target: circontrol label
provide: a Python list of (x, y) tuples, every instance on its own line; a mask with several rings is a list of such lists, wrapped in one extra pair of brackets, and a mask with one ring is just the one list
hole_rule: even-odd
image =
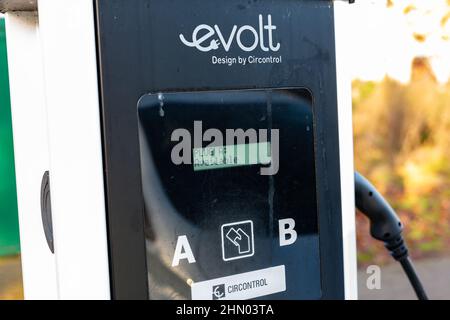
[(286, 291), (285, 266), (283, 265), (234, 275), (195, 283), (193, 283), (191, 288), (192, 300), (242, 300), (255, 298), (281, 292)]

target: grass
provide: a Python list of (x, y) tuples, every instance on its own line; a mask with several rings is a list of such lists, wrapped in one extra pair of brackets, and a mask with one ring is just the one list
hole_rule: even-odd
[(11, 256), (7, 257), (0, 257), (0, 300), (22, 300), (24, 296), (23, 292), (22, 279), (21, 267), (20, 262), (20, 256)]

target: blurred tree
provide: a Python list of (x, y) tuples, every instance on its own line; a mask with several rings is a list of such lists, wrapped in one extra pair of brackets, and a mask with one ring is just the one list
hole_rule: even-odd
[[(419, 57), (413, 61), (411, 80), (409, 84), (405, 85), (386, 77), (381, 83), (354, 81), (353, 92), (354, 114), (355, 155), (356, 167), (376, 184), (399, 212), (407, 227), (407, 233), (414, 255), (419, 256), (442, 251), (446, 245), (450, 245), (450, 196), (450, 83), (443, 85), (438, 83), (427, 58)], [(362, 261), (369, 259), (382, 262), (387, 258), (382, 249), (366, 238), (367, 226), (363, 226), (364, 231), (358, 235)], [(363, 219), (359, 218), (359, 223), (368, 224)]]
[[(353, 80), (354, 135), (355, 139), (355, 165), (364, 175), (368, 176), (393, 205), (400, 215), (406, 226), (406, 233), (413, 256), (418, 257), (447, 252), (450, 244), (450, 81), (444, 84), (441, 76), (449, 73), (440, 73), (440, 83), (433, 71), (436, 56), (447, 57), (450, 52), (450, 0), (386, 0), (386, 10), (398, 13), (398, 19), (404, 18), (408, 30), (416, 45), (414, 52), (421, 54), (412, 61), (410, 82), (403, 84), (387, 76), (381, 82)], [(358, 229), (359, 258), (361, 262), (380, 263), (390, 260), (382, 246), (369, 237), (367, 220), (359, 215), (357, 219)], [(448, 61), (440, 65), (450, 67)]]

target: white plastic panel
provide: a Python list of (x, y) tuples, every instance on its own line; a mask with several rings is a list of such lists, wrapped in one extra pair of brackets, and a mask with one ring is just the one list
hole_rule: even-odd
[(35, 13), (15, 12), (6, 14), (7, 43), (10, 85), (14, 143), (16, 178), (19, 215), (23, 281), (25, 299), (54, 299), (58, 298), (56, 276), (55, 259), (47, 244), (42, 224), (40, 206), (40, 198), (41, 180), (44, 172), (49, 169), (48, 141), (47, 130), (47, 115), (45, 105), (41, 49), (39, 39), (37, 17)]
[(50, 161), (50, 172), (55, 249), (58, 275), (59, 299), (110, 299), (110, 291), (104, 189), (97, 70), (93, 0), (39, 0), (38, 8), (42, 41), (49, 129)]
[(336, 51), (338, 102), (339, 140), (341, 180), (342, 222), (343, 238), (344, 260), (344, 273), (345, 295), (346, 299), (357, 299), (357, 271), (356, 238), (355, 213), (354, 186), (353, 136), (352, 123), (351, 75), (347, 72), (349, 63), (351, 65), (351, 22), (352, 6), (344, 1), (335, 1), (335, 31)]

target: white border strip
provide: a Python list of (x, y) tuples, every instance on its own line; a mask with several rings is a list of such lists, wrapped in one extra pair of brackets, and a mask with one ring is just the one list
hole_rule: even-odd
[(339, 135), (340, 163), (341, 177), (342, 226), (343, 238), (344, 274), (345, 298), (352, 300), (358, 298), (357, 289), (357, 270), (356, 239), (354, 187), (353, 142), (352, 119), (351, 80), (348, 71), (348, 66), (351, 62), (349, 56), (351, 45), (350, 41), (351, 29), (351, 18), (352, 6), (345, 2), (334, 1), (335, 27), (336, 61), (338, 105)]
[(55, 248), (60, 299), (110, 299), (110, 289), (103, 170), (100, 113), (97, 71), (94, 9), (92, 0), (40, 0), (38, 4), (39, 10), (40, 32), (42, 39), (44, 69), (49, 128), (50, 164), (50, 174)]
[(45, 171), (49, 169), (48, 139), (47, 130), (47, 113), (45, 104), (41, 49), (39, 40), (37, 14), (28, 12), (8, 12), (6, 16), (7, 44), (13, 128), (16, 178), (19, 219), (22, 271), (25, 299), (54, 299), (58, 298), (55, 259), (47, 244), (41, 219), (40, 198), (41, 180)]

